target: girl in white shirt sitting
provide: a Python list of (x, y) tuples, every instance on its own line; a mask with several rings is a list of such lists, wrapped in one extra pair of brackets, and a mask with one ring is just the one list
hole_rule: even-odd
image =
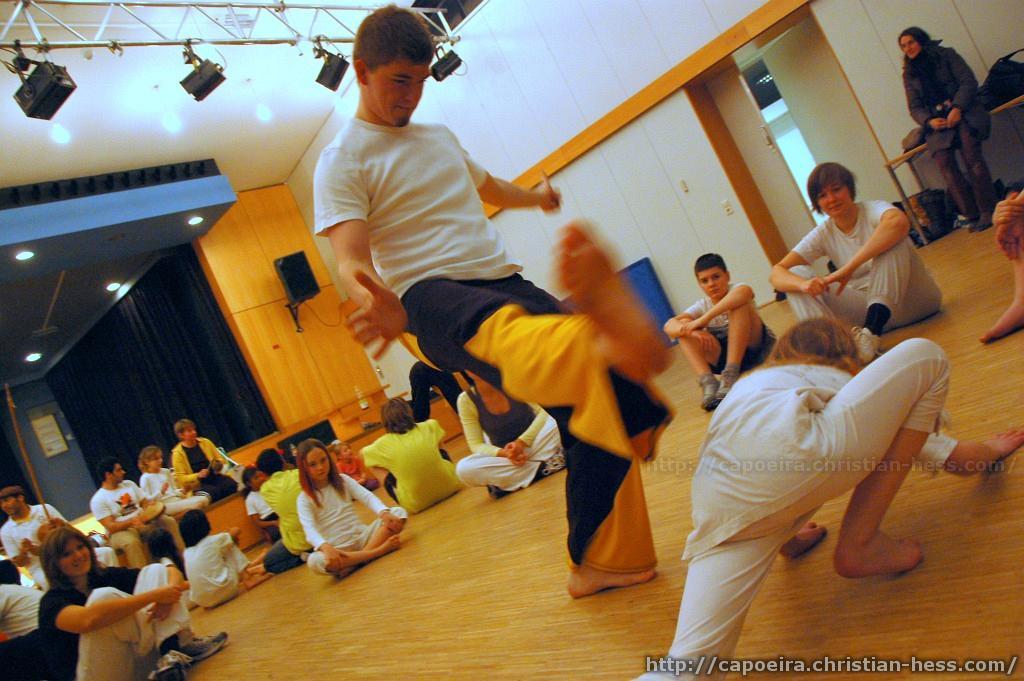
[[(302, 491), (297, 501), (298, 514), (309, 543), (316, 549), (308, 559), (307, 566), (316, 573), (344, 577), (359, 566), (400, 548), (400, 534), (406, 522), (407, 512), (401, 507), (388, 508), (374, 495), (349, 477), (338, 472), (336, 463), (324, 444), (317, 439), (308, 439), (298, 445), (296, 459)], [(352, 500), (357, 499), (377, 515), (377, 519), (370, 525), (364, 524), (355, 513)]]
[(211, 503), (209, 495), (202, 493), (186, 496), (176, 485), (170, 470), (163, 467), (163, 452), (158, 446), (150, 445), (141, 450), (138, 457), (138, 466), (142, 473), (139, 485), (148, 499), (162, 502), (166, 513), (178, 519), (186, 512), (193, 509), (203, 509)]
[(262, 563), (262, 555), (255, 560), (249, 561), (236, 544), (231, 534), (224, 532), (210, 535), (210, 522), (202, 511), (192, 510), (184, 515), (179, 526), (186, 548), (184, 552), (185, 571), (191, 586), (190, 598), (197, 604), (207, 608), (212, 608), (237, 596), (241, 588), (251, 589), (270, 577)]

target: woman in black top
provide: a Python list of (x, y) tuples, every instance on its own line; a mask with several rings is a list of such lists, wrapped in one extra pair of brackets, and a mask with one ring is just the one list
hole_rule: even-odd
[[(981, 144), (990, 134), (990, 117), (977, 96), (978, 84), (973, 73), (962, 57), (953, 48), (943, 47), (920, 27), (909, 27), (900, 34), (899, 45), (905, 55), (903, 77), (909, 110), (915, 121), (925, 128), (928, 147), (941, 171), (960, 213), (972, 221), (971, 232), (991, 227), (996, 198), (990, 173), (982, 153)], [(959, 148), (970, 179), (969, 184), (962, 174), (955, 156)]]
[(190, 631), (188, 610), (181, 603), (181, 595), (189, 587), (176, 567), (155, 564), (139, 569), (101, 566), (96, 560), (92, 544), (81, 532), (70, 526), (61, 526), (51, 532), (41, 545), (40, 558), (50, 586), (40, 602), (39, 625), (54, 680), (111, 681), (146, 677), (153, 668), (155, 647), (165, 654), (157, 664), (157, 669), (192, 662), (174, 650), (197, 659), (208, 657), (224, 645), (226, 634), (206, 638), (194, 637)]

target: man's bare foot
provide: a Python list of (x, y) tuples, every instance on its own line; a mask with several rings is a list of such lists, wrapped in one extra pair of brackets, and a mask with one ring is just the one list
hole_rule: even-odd
[(1024, 428), (1017, 428), (1000, 433), (989, 439), (980, 442), (974, 441), (959, 441), (944, 465), (944, 470), (956, 474), (967, 475), (989, 470), (989, 466), (1003, 460), (1008, 457), (1024, 445)]
[(827, 528), (812, 521), (810, 521), (801, 528), (796, 535), (789, 540), (780, 548), (779, 553), (785, 557), (791, 559), (797, 558), (810, 550), (816, 546), (824, 539), (827, 534)]
[(1024, 327), (1024, 302), (1014, 302), (1007, 308), (997, 321), (984, 335), (979, 338), (980, 342), (987, 343), (994, 341), (1012, 333)]
[(645, 583), (653, 579), (657, 574), (655, 569), (629, 573), (615, 573), (603, 571), (581, 564), (577, 569), (570, 572), (567, 588), (571, 597), (575, 599), (585, 597), (606, 589), (624, 587)]
[(867, 545), (860, 547), (844, 546), (841, 537), (834, 556), (834, 566), (839, 575), (849, 578), (857, 578), (878, 575), (898, 574), (912, 570), (923, 560), (923, 553), (919, 543), (911, 539), (903, 539), (897, 540), (881, 532), (877, 532)]
[(614, 268), (610, 257), (595, 240), (584, 223), (575, 220), (564, 227), (558, 246), (556, 272), (561, 286), (568, 291), (581, 312), (591, 317), (597, 325), (600, 332), (604, 352), (610, 364), (634, 381), (644, 381), (663, 370), (669, 362), (668, 353), (644, 308), (619, 277)]

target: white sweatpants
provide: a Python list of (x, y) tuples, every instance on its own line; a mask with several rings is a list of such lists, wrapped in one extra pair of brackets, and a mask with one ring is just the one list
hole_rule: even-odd
[[(884, 304), (892, 314), (884, 330), (892, 330), (918, 321), (937, 312), (941, 305), (941, 292), (917, 254), (911, 248), (893, 248), (873, 258), (867, 291), (848, 287), (839, 295), (835, 295), (835, 285), (820, 297), (797, 292), (787, 292), (787, 298), (795, 315), (799, 320), (833, 315), (850, 325), (863, 325), (868, 306), (874, 303)], [(817, 276), (810, 266), (797, 266), (790, 269), (792, 273), (807, 279)]]
[[(103, 628), (79, 636), (79, 656), (76, 677), (79, 681), (125, 681), (146, 679), (155, 666), (159, 642), (190, 627), (190, 619), (183, 594), (182, 600), (173, 607), (168, 617), (158, 621), (149, 621), (148, 607)], [(133, 594), (139, 594), (167, 585), (167, 568), (160, 564), (150, 564), (141, 569)], [(103, 601), (129, 597), (126, 593), (112, 587), (103, 587), (94, 590), (88, 598), (87, 605)]]
[[(358, 535), (351, 538), (351, 541), (344, 545), (335, 545), (335, 548), (342, 552), (347, 551), (362, 550), (382, 523), (382, 519), (378, 516), (371, 524), (365, 525)], [(308, 568), (317, 574), (326, 575), (333, 574), (326, 570), (327, 559), (324, 553), (318, 550), (310, 553), (309, 557), (306, 562)], [(387, 508), (391, 514), (398, 518), (407, 519), (409, 514), (405, 509), (399, 506)]]
[(480, 454), (467, 456), (459, 461), (456, 466), (456, 474), (467, 486), (480, 486), (493, 485), (504, 491), (514, 491), (528, 486), (535, 477), (540, 466), (561, 450), (561, 441), (556, 422), (549, 417), (535, 439), (532, 447), (528, 449), (529, 458), (522, 466), (516, 466), (507, 457), (489, 456)]
[(210, 503), (210, 497), (206, 495), (200, 495), (199, 494), (186, 497), (182, 497), (174, 499), (162, 500), (167, 515), (175, 516), (186, 512), (190, 510), (201, 510), (207, 507)]
[[(847, 445), (842, 458), (851, 465), (836, 465), (834, 474), (795, 503), (755, 524), (766, 534), (741, 530), (742, 540), (726, 541), (690, 559), (675, 637), (668, 656), (680, 660), (697, 660), (703, 656), (705, 668), (713, 657), (729, 658), (736, 647), (745, 617), (781, 546), (793, 536), (822, 504), (851, 490), (870, 473), (872, 463), (880, 460), (901, 428), (931, 433), (937, 424), (946, 397), (949, 375), (948, 360), (939, 346), (925, 339), (912, 339), (899, 344), (863, 370), (834, 395), (819, 415), (825, 428), (840, 431)], [(918, 457), (934, 463), (949, 457), (957, 441), (943, 436), (932, 436)], [(695, 675), (652, 672), (640, 676), (637, 681), (654, 681), (671, 678), (696, 679)], [(709, 675), (706, 667), (698, 678), (714, 680), (726, 677), (717, 670)]]

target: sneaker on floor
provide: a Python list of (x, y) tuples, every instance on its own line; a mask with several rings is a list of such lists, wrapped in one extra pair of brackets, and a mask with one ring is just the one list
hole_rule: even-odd
[(165, 654), (158, 660), (154, 671), (150, 673), (148, 677), (149, 681), (184, 681), (186, 678), (186, 671), (191, 665), (193, 661), (191, 657), (176, 650), (172, 650)]
[(719, 401), (716, 396), (720, 386), (718, 381), (713, 374), (708, 374), (699, 378), (698, 382), (702, 390), (702, 394), (701, 407), (706, 411), (711, 411), (718, 405)]
[(715, 408), (722, 402), (738, 379), (739, 373), (728, 368), (722, 373), (718, 389), (715, 394)]
[(181, 647), (181, 652), (191, 658), (193, 663), (207, 658), (218, 652), (227, 643), (228, 635), (226, 632), (221, 632), (211, 636), (195, 636), (188, 644)]
[(957, 215), (952, 227), (953, 230), (964, 228), (968, 228), (969, 231), (973, 230), (974, 225), (976, 218), (972, 219), (962, 215)]
[(853, 327), (853, 333), (859, 359), (865, 365), (871, 362), (879, 353), (881, 339), (866, 328), (860, 327)]
[(565, 455), (560, 449), (548, 459), (541, 464), (540, 471), (540, 477), (545, 477), (562, 470), (566, 467)]
[(969, 228), (969, 232), (978, 232), (986, 230), (993, 226), (992, 213), (982, 213), (979, 217)]

